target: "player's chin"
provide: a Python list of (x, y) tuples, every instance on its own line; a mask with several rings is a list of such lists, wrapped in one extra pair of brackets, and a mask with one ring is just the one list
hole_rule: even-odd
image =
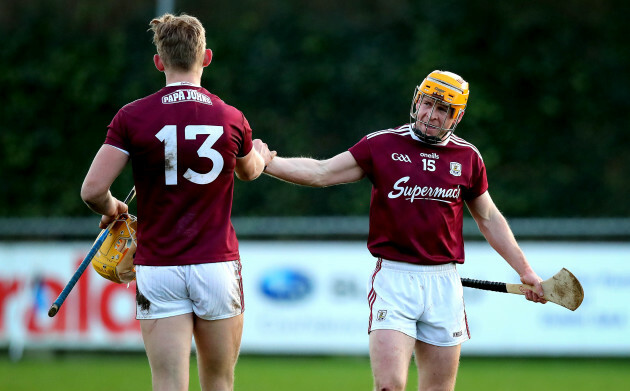
[(437, 137), (439, 133), (439, 129), (436, 127), (424, 125), (425, 129), (425, 134), (432, 137)]

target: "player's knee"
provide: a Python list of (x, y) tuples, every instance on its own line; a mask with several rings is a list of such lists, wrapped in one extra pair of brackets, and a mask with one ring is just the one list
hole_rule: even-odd
[(381, 380), (375, 380), (375, 384), (374, 391), (402, 391), (405, 389), (406, 383), (405, 379), (383, 379)]
[(204, 390), (216, 391), (219, 390), (232, 390), (234, 383), (234, 371), (226, 368), (218, 370), (216, 368), (200, 367), (198, 368), (199, 372), (199, 376), (203, 391)]

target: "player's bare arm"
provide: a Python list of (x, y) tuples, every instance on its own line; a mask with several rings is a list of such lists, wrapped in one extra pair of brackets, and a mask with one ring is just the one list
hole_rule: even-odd
[(265, 162), (262, 156), (258, 152), (255, 148), (252, 148), (250, 152), (245, 156), (236, 160), (235, 173), (238, 178), (243, 181), (251, 181), (259, 177), (263, 171), (265, 166)]
[(275, 157), (269, 164), (265, 172), (270, 175), (288, 182), (306, 186), (317, 187), (325, 187), (339, 184), (356, 182), (360, 180), (366, 175), (348, 150), (330, 159), (324, 160), (318, 160), (310, 158), (287, 158)]
[(100, 225), (101, 228), (105, 228), (117, 216), (122, 213), (126, 213), (128, 209), (127, 205), (123, 202), (113, 197), (109, 189), (114, 181), (120, 174), (129, 160), (128, 155), (122, 151), (112, 146), (104, 144), (97, 153), (83, 182), (81, 190), (81, 198), (88, 206), (92, 210), (96, 213), (103, 215)]
[(540, 283), (542, 280), (532, 269), (523, 252), (518, 245), (514, 236), (506, 220), (494, 203), (487, 191), (485, 193), (466, 203), (469, 209), (480, 230), (488, 242), (508, 263), (519, 275), (522, 282), (526, 284), (534, 286), (538, 296), (529, 292), (525, 295), (527, 299), (536, 302), (546, 303), (546, 300), (542, 299), (544, 292)]

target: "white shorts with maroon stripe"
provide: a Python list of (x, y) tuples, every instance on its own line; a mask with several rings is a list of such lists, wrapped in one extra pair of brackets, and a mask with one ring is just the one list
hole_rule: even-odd
[(243, 313), (244, 307), (240, 259), (235, 261), (177, 266), (156, 266), (136, 265), (137, 294), (136, 299), (136, 319), (156, 319), (174, 316), (193, 312), (199, 317), (206, 320), (215, 320), (233, 317)]
[(368, 301), (370, 312), (368, 333), (378, 329), (396, 330), (426, 343), (438, 346), (454, 346), (470, 339), (465, 310), (462, 285), (455, 264), (430, 266), (378, 259), (375, 270), (368, 284)]

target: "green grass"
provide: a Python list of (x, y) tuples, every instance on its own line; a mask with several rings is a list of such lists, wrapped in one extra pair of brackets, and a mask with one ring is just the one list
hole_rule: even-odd
[[(619, 359), (553, 358), (474, 358), (464, 356), (461, 361), (456, 390), (461, 391), (518, 391), (545, 390), (564, 391), (620, 390), (630, 388), (630, 358)], [(68, 354), (41, 356), (27, 355), (22, 361), (15, 363), (9, 362), (5, 353), (0, 358), (0, 391), (84, 391), (135, 391), (150, 390), (150, 370), (145, 356), (140, 354), (86, 354), (82, 355)], [(237, 367), (235, 390), (240, 391), (260, 391), (371, 390), (372, 382), (368, 357), (309, 357), (241, 356)], [(191, 362), (190, 391), (199, 391), (194, 358)], [(415, 390), (417, 386), (415, 367), (412, 363), (407, 390)]]

